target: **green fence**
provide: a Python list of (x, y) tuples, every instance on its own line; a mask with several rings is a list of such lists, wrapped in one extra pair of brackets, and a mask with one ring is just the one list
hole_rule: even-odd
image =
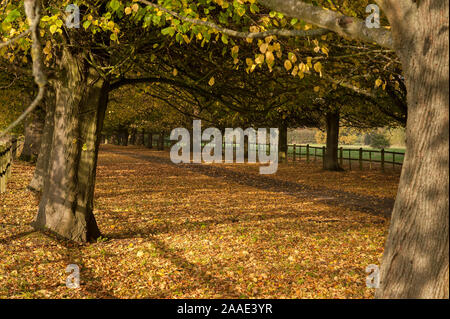
[[(346, 148), (340, 147), (338, 151), (338, 156), (339, 164), (342, 166), (346, 165), (350, 169), (357, 166), (360, 170), (367, 166), (371, 169), (375, 164), (380, 166), (383, 171), (386, 167), (391, 167), (394, 169), (402, 165), (406, 153), (382, 149), (380, 150), (357, 148)], [(298, 145), (294, 144), (292, 145), (288, 145), (288, 154), (286, 159), (289, 160), (296, 161), (304, 159), (308, 162), (312, 161), (323, 160), (324, 155), (327, 151), (325, 146), (320, 147), (308, 145)]]

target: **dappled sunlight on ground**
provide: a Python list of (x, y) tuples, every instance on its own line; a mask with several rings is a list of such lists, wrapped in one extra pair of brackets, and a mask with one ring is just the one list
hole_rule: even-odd
[[(79, 246), (36, 232), (28, 225), (34, 217), (37, 201), (25, 188), (32, 175), (33, 167), (23, 163), (15, 163), (8, 193), (0, 195), (0, 298), (65, 298), (341, 298), (369, 298), (374, 291), (365, 287), (365, 267), (370, 264), (379, 264), (388, 224), (386, 217), (395, 197), (399, 174), (383, 174), (379, 171), (323, 172), (318, 163), (281, 164), (277, 175), (261, 177), (257, 165), (175, 165), (170, 162), (168, 153), (133, 147), (102, 146), (97, 173), (95, 215), (104, 239), (96, 243)], [(81, 289), (75, 290), (65, 288), (66, 266), (73, 263), (81, 266)]]

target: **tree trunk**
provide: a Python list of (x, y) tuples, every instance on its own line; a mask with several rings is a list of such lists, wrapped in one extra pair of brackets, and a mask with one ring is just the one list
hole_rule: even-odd
[(164, 149), (164, 134), (162, 133), (160, 133), (158, 139), (158, 150), (163, 151)]
[(101, 235), (93, 214), (93, 198), (98, 151), (103, 121), (107, 103), (108, 91), (108, 83), (103, 80), (94, 69), (88, 66), (82, 56), (75, 56), (64, 50), (61, 61), (62, 73), (62, 78), (57, 81), (55, 87), (56, 95), (55, 118), (53, 138), (49, 161), (48, 174), (45, 179), (44, 186), (38, 213), (33, 225), (38, 230), (50, 230), (63, 237), (78, 242), (84, 242), (94, 240)]
[(133, 128), (131, 131), (129, 143), (131, 145), (136, 145), (136, 141), (137, 129)]
[(119, 145), (124, 146), (128, 146), (129, 135), (128, 130), (127, 128), (121, 128), (119, 132), (120, 139), (119, 140)]
[(327, 128), (326, 145), (326, 152), (323, 160), (324, 170), (337, 171), (341, 170), (338, 161), (338, 154), (339, 132), (339, 125), (340, 119), (339, 112), (328, 112), (326, 115), (326, 124)]
[(153, 135), (154, 134), (150, 133), (148, 134), (147, 147), (147, 148), (152, 149), (153, 147)]
[(287, 134), (288, 130), (287, 125), (283, 123), (280, 127), (279, 130), (279, 162), (283, 162), (287, 161), (288, 149)]
[(145, 131), (143, 128), (140, 133), (137, 134), (136, 143), (136, 145), (141, 146), (145, 145), (144, 144), (145, 136)]
[(381, 268), (381, 285), (375, 296), (379, 298), (449, 298), (449, 116), (449, 16), (449, 1), (426, 0), (405, 3), (397, 0), (388, 2), (384, 9), (391, 23), (396, 50), (402, 62), (408, 94), (407, 147), (399, 188), (392, 217)]
[(45, 120), (45, 116), (44, 112), (41, 108), (37, 108), (28, 116), (27, 123), (25, 129), (25, 138), (22, 153), (21, 151), (20, 159), (24, 161), (31, 162), (35, 162), (37, 159), (39, 153)]
[(54, 128), (55, 100), (55, 96), (53, 88), (49, 88), (46, 95), (44, 103), (45, 103), (45, 122), (42, 135), (40, 148), (33, 177), (28, 187), (31, 190), (37, 192), (41, 192), (43, 188), (44, 180), (48, 170), (49, 155), (51, 151)]

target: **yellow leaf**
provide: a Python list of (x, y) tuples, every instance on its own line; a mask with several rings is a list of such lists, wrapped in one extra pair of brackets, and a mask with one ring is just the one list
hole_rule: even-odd
[(288, 71), (292, 68), (292, 64), (290, 60), (285, 60), (284, 65), (285, 69)]
[(208, 83), (211, 87), (212, 86), (215, 84), (215, 78), (213, 77), (211, 77)]
[(379, 77), (375, 82), (375, 88), (378, 88), (383, 82)]

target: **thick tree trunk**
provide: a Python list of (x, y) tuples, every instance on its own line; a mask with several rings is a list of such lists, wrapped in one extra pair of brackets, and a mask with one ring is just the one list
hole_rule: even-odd
[(416, 2), (389, 1), (385, 9), (391, 22), (396, 50), (402, 62), (408, 93), (407, 150), (385, 250), (381, 270), (381, 286), (376, 293), (377, 298), (449, 298), (449, 115), (449, 2), (444, 0), (424, 0)]
[(41, 108), (37, 108), (29, 115), (27, 121), (25, 129), (25, 138), (23, 148), (20, 157), (21, 160), (29, 162), (35, 162), (37, 159), (39, 153), (44, 126), (45, 118), (45, 113)]
[(50, 230), (63, 237), (78, 242), (84, 242), (94, 240), (101, 235), (93, 214), (93, 197), (98, 151), (102, 126), (107, 103), (108, 91), (108, 85), (93, 68), (89, 67), (81, 56), (73, 56), (65, 49), (61, 61), (63, 78), (56, 81), (55, 89), (56, 93), (55, 121), (51, 152), (49, 160), (48, 175), (46, 176), (38, 213), (33, 225), (38, 230)]
[(338, 162), (338, 154), (339, 132), (339, 123), (340, 119), (339, 112), (328, 112), (326, 115), (326, 124), (327, 128), (326, 145), (326, 152), (323, 161), (323, 165), (325, 170), (336, 171), (342, 170), (341, 169)]
[(287, 161), (288, 144), (287, 137), (288, 127), (284, 123), (280, 126), (279, 131), (279, 162), (283, 162)]
[(43, 188), (44, 180), (48, 170), (49, 155), (51, 151), (53, 136), (54, 127), (55, 101), (55, 96), (53, 88), (50, 87), (47, 91), (47, 94), (44, 102), (45, 104), (45, 122), (41, 142), (40, 148), (33, 177), (28, 187), (31, 191), (41, 192)]

